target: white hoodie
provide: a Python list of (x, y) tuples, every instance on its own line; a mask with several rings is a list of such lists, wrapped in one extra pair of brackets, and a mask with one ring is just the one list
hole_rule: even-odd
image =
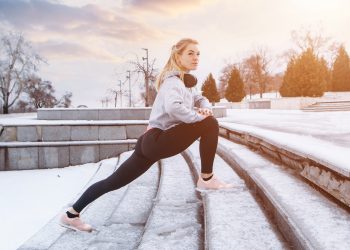
[(181, 79), (176, 76), (177, 72), (169, 72), (165, 78), (158, 92), (150, 114), (149, 127), (154, 128), (158, 128), (164, 130), (168, 129), (180, 123), (194, 123), (202, 120), (206, 117), (200, 114), (198, 114), (193, 107), (206, 108), (212, 109), (208, 99), (197, 93), (191, 88), (186, 88)]

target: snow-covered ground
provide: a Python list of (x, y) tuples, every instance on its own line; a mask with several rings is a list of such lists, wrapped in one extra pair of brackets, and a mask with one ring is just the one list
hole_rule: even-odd
[[(1, 224), (0, 233), (0, 249), (8, 250), (15, 249), (18, 247), (34, 234), (54, 216), (68, 203), (72, 201), (96, 171), (98, 163), (73, 166), (61, 169), (16, 171), (4, 172), (0, 172), (0, 197), (1, 201), (0, 210), (0, 220)], [(234, 109), (228, 111), (228, 117), (221, 119), (232, 123), (250, 125), (252, 129), (257, 128), (261, 128), (275, 131), (286, 132), (290, 134), (297, 134), (305, 137), (305, 141), (313, 137), (323, 141), (328, 142), (328, 152), (331, 152), (338, 147), (350, 147), (350, 112), (328, 112), (318, 113), (284, 110), (240, 110)], [(18, 122), (25, 123), (29, 120), (33, 121), (33, 114), (26, 115), (20, 114), (21, 115), (4, 116), (0, 116), (0, 121), (8, 121), (12, 118)], [(323, 154), (320, 149), (320, 154)]]
[(42, 227), (76, 197), (96, 171), (98, 164), (93, 163), (57, 169), (32, 170), (14, 171), (4, 171), (0, 172), (0, 198), (1, 202), (0, 209), (0, 249), (7, 250), (16, 249), (27, 240)]

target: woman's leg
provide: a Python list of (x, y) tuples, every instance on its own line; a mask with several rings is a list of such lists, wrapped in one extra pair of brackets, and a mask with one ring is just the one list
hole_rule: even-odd
[(191, 145), (196, 139), (200, 138), (201, 173), (211, 174), (213, 169), (213, 163), (216, 151), (218, 140), (218, 133), (219, 129), (217, 120), (213, 116), (210, 116), (199, 122), (187, 124), (183, 123), (164, 131), (160, 130), (154, 132), (152, 136), (145, 137), (141, 144), (142, 153), (149, 159), (156, 161), (157, 160), (175, 155), (183, 151)]
[(83, 194), (75, 203), (72, 207), (75, 211), (79, 213), (90, 203), (102, 195), (106, 193), (120, 188), (128, 184), (134, 180), (145, 172), (152, 166), (154, 162), (147, 159), (141, 156), (134, 152), (114, 173), (107, 178), (96, 183), (90, 186)]
[(75, 203), (72, 208), (79, 213), (90, 203), (102, 195), (106, 193), (120, 188), (134, 180), (148, 170), (154, 163), (160, 159), (169, 157), (180, 153), (193, 143), (197, 138), (201, 137), (200, 144), (200, 151), (202, 166), (202, 173), (211, 173), (214, 158), (217, 145), (218, 135), (218, 125), (217, 120), (213, 117), (209, 116), (200, 122), (189, 124), (180, 124), (170, 129), (164, 131), (157, 129), (149, 131), (140, 137), (136, 145), (134, 153), (109, 177), (96, 183), (89, 187)]
[(143, 156), (140, 150), (140, 144), (143, 139), (144, 135), (139, 138), (134, 151), (132, 155), (111, 175), (107, 178), (96, 183), (90, 186), (74, 204), (72, 207), (78, 214), (90, 203), (99, 197), (106, 193), (120, 188), (126, 185), (134, 180), (148, 170), (155, 162), (155, 161), (150, 160)]

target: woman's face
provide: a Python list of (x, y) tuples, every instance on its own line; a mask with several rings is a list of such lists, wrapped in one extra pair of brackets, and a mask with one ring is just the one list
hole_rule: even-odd
[(198, 49), (196, 44), (188, 44), (183, 53), (179, 55), (179, 58), (180, 64), (184, 69), (184, 70), (188, 71), (197, 69), (199, 58), (200, 53)]

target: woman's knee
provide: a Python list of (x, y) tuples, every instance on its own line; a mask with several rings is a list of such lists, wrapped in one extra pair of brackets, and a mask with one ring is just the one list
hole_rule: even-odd
[(218, 122), (216, 118), (212, 116), (210, 116), (206, 117), (203, 121), (203, 124), (204, 122), (206, 128), (207, 128), (211, 131), (217, 131), (219, 130), (219, 126)]

